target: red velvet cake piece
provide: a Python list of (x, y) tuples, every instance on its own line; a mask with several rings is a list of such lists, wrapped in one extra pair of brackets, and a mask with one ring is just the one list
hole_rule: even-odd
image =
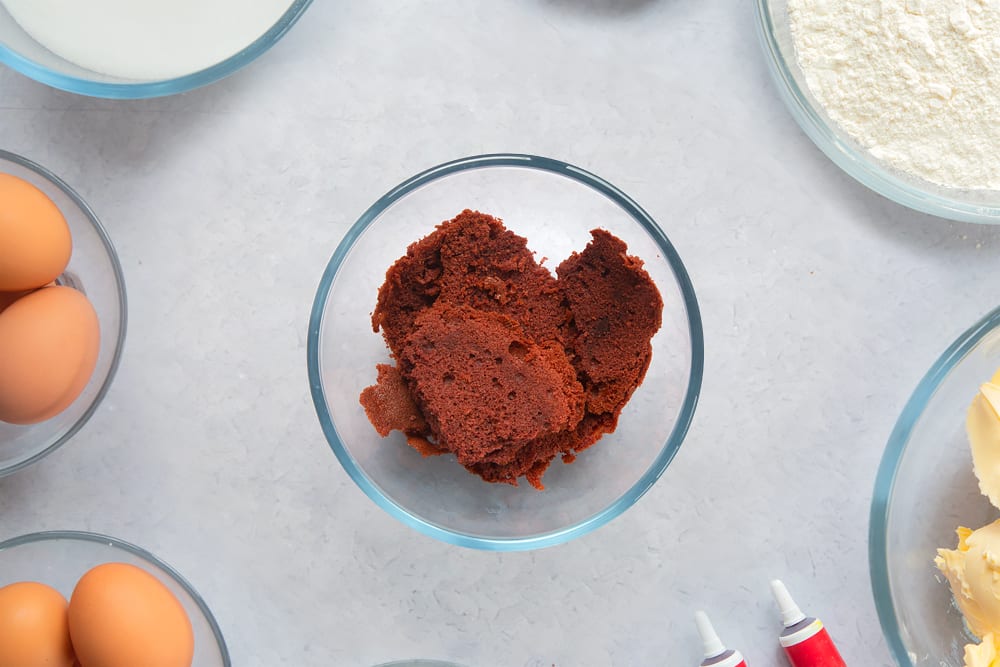
[(418, 316), (398, 355), (399, 367), (439, 446), (454, 453), (462, 465), (474, 464), (493, 452), (510, 448), (516, 450), (538, 437), (573, 427), (582, 414), (583, 393), (564, 356), (551, 348), (542, 348), (524, 334), (516, 321), (504, 315), (477, 310), (468, 306), (438, 304)]
[(506, 229), (500, 219), (467, 209), (455, 218), (440, 224), (433, 233), (409, 246), (406, 253), (388, 269), (372, 318), (373, 330), (382, 332), (391, 350), (396, 353), (418, 314), (439, 300), (458, 305), (469, 305), (479, 310), (504, 313), (519, 322), (529, 337), (538, 342), (559, 339), (569, 313), (563, 306), (556, 279), (543, 267), (537, 263), (524, 238)]
[(617, 415), (643, 380), (652, 355), (651, 339), (661, 325), (663, 303), (659, 292), (638, 258), (628, 255), (626, 243), (604, 230), (596, 229), (591, 232), (592, 240), (582, 252), (574, 253), (560, 264), (557, 270), (558, 280), (572, 314), (575, 332), (568, 344), (572, 361), (587, 392), (587, 413), (612, 413)]

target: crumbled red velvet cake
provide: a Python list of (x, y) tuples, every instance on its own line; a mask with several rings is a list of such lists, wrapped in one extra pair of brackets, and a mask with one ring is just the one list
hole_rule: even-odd
[(561, 262), (554, 277), (534, 259), (525, 239), (506, 229), (500, 220), (468, 209), (411, 246), (387, 272), (372, 319), (374, 331), (381, 330), (397, 365), (378, 365), (377, 383), (361, 392), (361, 402), (377, 431), (384, 436), (393, 429), (402, 431), (410, 444), (424, 455), (453, 453), (461, 464), (487, 481), (515, 484), (522, 475), (539, 490), (543, 473), (557, 455), (567, 462), (617, 426), (618, 415), (644, 377), (652, 355), (650, 340), (661, 325), (662, 299), (639, 259), (628, 255), (625, 242), (598, 228), (586, 248)]

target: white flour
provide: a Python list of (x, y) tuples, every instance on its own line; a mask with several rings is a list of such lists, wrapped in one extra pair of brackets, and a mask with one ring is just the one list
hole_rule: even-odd
[(799, 62), (811, 92), (835, 122), (876, 157), (898, 169), (945, 186), (964, 189), (1000, 189), (1000, 17), (1000, 0), (788, 0), (788, 11)]
[(21, 27), (48, 50), (79, 66), (108, 75), (139, 80), (167, 79), (195, 72), (215, 64), (242, 50), (268, 30), (291, 5), (292, 0), (0, 0)]

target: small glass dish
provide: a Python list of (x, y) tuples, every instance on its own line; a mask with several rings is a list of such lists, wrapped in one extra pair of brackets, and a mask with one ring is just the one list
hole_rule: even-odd
[(29, 426), (18, 426), (0, 422), (0, 477), (24, 468), (56, 450), (82, 428), (94, 413), (109, 389), (119, 363), (126, 331), (126, 295), (122, 269), (111, 241), (96, 215), (77, 193), (58, 177), (44, 168), (20, 156), (0, 150), (0, 173), (11, 174), (32, 183), (54, 201), (67, 221), (73, 240), (72, 256), (66, 270), (56, 282), (74, 287), (86, 294), (98, 315), (101, 339), (99, 355), (94, 373), (81, 394), (66, 410), (49, 420)]
[(313, 0), (289, 0), (289, 7), (274, 25), (257, 39), (235, 54), (203, 70), (175, 78), (160, 80), (134, 80), (109, 76), (80, 67), (53, 53), (30, 36), (10, 15), (0, 2), (0, 62), (27, 76), (51, 87), (87, 96), (117, 99), (134, 99), (167, 96), (191, 90), (214, 82), (232, 74), (250, 63), (269, 49), (283, 37), (307, 9)]
[(174, 594), (183, 606), (192, 624), (195, 641), (195, 651), (192, 667), (229, 667), (231, 663), (227, 647), (216, 620), (200, 595), (178, 572), (152, 554), (136, 546), (112, 537), (88, 532), (70, 531), (52, 531), (29, 534), (0, 542), (0, 587), (23, 581), (35, 581), (53, 587), (69, 599), (79, 579), (92, 568), (103, 563), (116, 562), (137, 566), (155, 577)]
[(907, 207), (937, 216), (967, 222), (1000, 224), (1000, 192), (989, 190), (964, 190), (945, 187), (900, 171), (877, 159), (842, 130), (826, 113), (810, 92), (797, 58), (787, 10), (788, 0), (755, 0), (757, 29), (766, 59), (781, 96), (797, 123), (818, 148), (849, 175), (872, 190)]
[(936, 361), (918, 385), (903, 410), (889, 438), (877, 475), (871, 509), (869, 535), (869, 563), (875, 602), (889, 649), (901, 667), (963, 667), (963, 644), (976, 641), (966, 630), (959, 610), (954, 606), (950, 587), (932, 563), (939, 547), (956, 548), (955, 528), (961, 525), (976, 529), (997, 518), (998, 512), (979, 491), (966, 433), (966, 412), (981, 384), (989, 380), (1000, 366), (1000, 307), (964, 332)]
[[(695, 293), (681, 259), (661, 228), (630, 197), (600, 178), (568, 164), (537, 156), (504, 154), (473, 157), (446, 163), (412, 177), (379, 199), (351, 228), (334, 253), (322, 277), (311, 314), (308, 333), (308, 372), (315, 407), (327, 441), (350, 476), (370, 498), (393, 516), (424, 533), (453, 544), (496, 551), (525, 550), (562, 543), (593, 530), (624, 512), (656, 482), (680, 447), (692, 418), (701, 386), (704, 358), (702, 326)], [(382, 336), (372, 331), (370, 316), (387, 269), (417, 240), (469, 207), (501, 218), (509, 229), (527, 238), (529, 248), (553, 266), (590, 242), (590, 230), (600, 226), (626, 242), (629, 254), (641, 258), (664, 299), (663, 325), (652, 341), (653, 355), (646, 377), (622, 412), (617, 430), (580, 454), (571, 466), (555, 461), (544, 477), (545, 490), (486, 483), (460, 466), (452, 456), (420, 457), (397, 431), (382, 439), (369, 422), (358, 400), (362, 389), (375, 382), (376, 364), (390, 361)]]

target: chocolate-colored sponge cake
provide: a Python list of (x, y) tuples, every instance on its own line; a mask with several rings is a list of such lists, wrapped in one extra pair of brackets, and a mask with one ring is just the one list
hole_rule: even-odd
[(627, 244), (606, 231), (598, 229), (592, 231), (593, 240), (582, 253), (574, 253), (557, 267), (558, 282), (572, 316), (572, 332), (567, 347), (572, 352), (572, 362), (587, 392), (587, 411), (595, 414), (618, 413), (644, 378), (652, 356), (651, 338), (661, 325), (662, 301), (658, 290), (645, 271), (641, 260), (627, 255)]
[(518, 450), (537, 438), (564, 431), (576, 425), (583, 416), (584, 397), (583, 389), (563, 351), (556, 347), (542, 347), (526, 335), (516, 321), (504, 315), (449, 303), (437, 303), (419, 314), (396, 359), (402, 376), (408, 379), (413, 396), (425, 417), (436, 442), (443, 448), (454, 453), (461, 464), (469, 466), (511, 450)]
[(400, 258), (387, 272), (372, 319), (375, 331), (381, 330), (392, 352), (398, 354), (405, 338), (412, 330), (414, 320), (421, 311), (439, 302), (466, 305), (479, 310), (502, 313), (516, 320), (535, 341), (560, 340), (569, 317), (556, 279), (535, 261), (525, 239), (507, 230), (499, 219), (478, 212), (464, 211), (461, 215), (438, 226), (434, 233), (410, 245), (405, 256)]
[(662, 299), (638, 258), (629, 256), (624, 242), (604, 230), (594, 230), (589, 245), (560, 264), (556, 278), (535, 261), (525, 239), (506, 229), (500, 220), (468, 209), (413, 245), (387, 272), (372, 319), (374, 331), (381, 330), (397, 366), (379, 365), (377, 383), (361, 392), (361, 402), (377, 431), (383, 435), (394, 429), (404, 432), (410, 444), (423, 454), (453, 453), (461, 464), (487, 481), (515, 484), (522, 475), (539, 490), (543, 473), (558, 454), (567, 462), (616, 427), (618, 415), (646, 373), (652, 355), (650, 340), (661, 325)]

